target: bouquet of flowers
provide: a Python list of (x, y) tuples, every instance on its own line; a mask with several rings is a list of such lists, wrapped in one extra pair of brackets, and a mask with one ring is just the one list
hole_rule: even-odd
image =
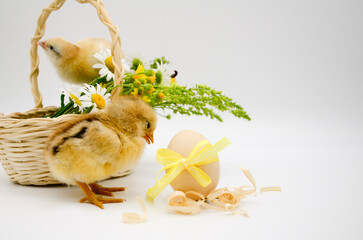
[[(172, 69), (169, 61), (164, 57), (156, 58), (149, 62), (142, 54), (138, 53), (126, 57), (122, 61), (125, 72), (123, 79), (122, 91), (121, 95), (131, 95), (138, 96), (156, 110), (162, 110), (163, 113), (158, 113), (170, 120), (171, 114), (194, 115), (202, 115), (222, 121), (222, 118), (217, 114), (215, 110), (223, 112), (228, 111), (236, 117), (250, 120), (250, 118), (241, 106), (236, 103), (230, 98), (220, 92), (205, 85), (197, 85), (191, 88), (179, 84), (176, 80), (178, 72)], [(57, 117), (64, 114), (76, 113), (74, 114), (87, 113), (103, 109), (109, 102), (112, 89), (119, 86), (114, 86), (113, 80), (114, 74), (114, 67), (110, 50), (108, 49), (103, 49), (93, 56), (100, 61), (92, 67), (99, 69), (99, 77), (95, 79), (90, 83), (83, 86), (69, 85), (62, 91), (61, 100), (61, 108), (51, 117)]]

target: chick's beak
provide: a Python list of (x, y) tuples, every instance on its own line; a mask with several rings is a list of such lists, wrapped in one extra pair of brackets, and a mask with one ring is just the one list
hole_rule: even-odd
[(145, 134), (144, 138), (148, 144), (154, 143), (154, 140), (153, 133), (148, 133), (146, 134)]
[(40, 42), (36, 43), (44, 49), (46, 49), (46, 41), (38, 41)]

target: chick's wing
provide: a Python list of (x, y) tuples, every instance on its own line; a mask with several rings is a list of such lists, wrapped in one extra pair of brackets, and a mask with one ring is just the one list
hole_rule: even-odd
[(115, 169), (119, 168), (119, 153), (122, 147), (120, 139), (116, 132), (106, 126), (101, 122), (96, 120), (90, 121), (85, 120), (69, 126), (64, 129), (55, 136), (48, 144), (45, 154), (53, 174), (64, 182), (71, 182), (75, 179), (80, 181), (89, 182), (101, 180), (106, 178), (110, 175), (114, 173)]

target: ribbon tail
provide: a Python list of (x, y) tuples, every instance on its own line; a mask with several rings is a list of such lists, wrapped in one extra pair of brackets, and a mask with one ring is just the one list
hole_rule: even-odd
[(227, 138), (223, 138), (215, 144), (211, 146), (209, 146), (205, 148), (199, 153), (197, 155), (192, 157), (188, 163), (193, 164), (196, 166), (204, 165), (213, 162), (218, 161), (218, 158), (213, 157), (216, 156), (217, 153), (222, 150), (226, 147), (231, 143)]
[(193, 166), (191, 166), (187, 168), (187, 170), (200, 185), (204, 187), (208, 186), (212, 181), (208, 175), (202, 170), (200, 168)]
[(180, 165), (177, 165), (177, 166), (173, 168), (162, 177), (153, 187), (148, 189), (147, 193), (147, 197), (152, 198), (150, 199), (155, 199), (156, 196), (160, 194), (160, 192), (174, 180), (184, 169), (184, 167)]

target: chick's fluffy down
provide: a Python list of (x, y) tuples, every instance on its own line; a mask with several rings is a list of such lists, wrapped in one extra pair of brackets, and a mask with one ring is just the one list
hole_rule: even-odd
[(67, 184), (76, 184), (76, 182), (93, 183), (110, 177), (118, 172), (128, 170), (134, 167), (142, 153), (146, 142), (146, 138), (153, 139), (153, 135), (156, 125), (156, 115), (152, 108), (139, 98), (130, 96), (125, 96), (113, 99), (112, 103), (106, 109), (93, 114), (76, 115), (73, 120), (61, 125), (49, 138), (45, 146), (44, 155), (55, 178)]
[(75, 125), (71, 122), (72, 127), (66, 131), (67, 137), (60, 134), (53, 139), (52, 144), (48, 144), (45, 156), (49, 163), (51, 171), (56, 178), (67, 184), (76, 184), (74, 180), (90, 183), (102, 180), (107, 178), (118, 171), (131, 169), (136, 163), (142, 152), (145, 142), (142, 138), (135, 141), (116, 133), (116, 132), (95, 119), (91, 121), (86, 119), (80, 121)]

